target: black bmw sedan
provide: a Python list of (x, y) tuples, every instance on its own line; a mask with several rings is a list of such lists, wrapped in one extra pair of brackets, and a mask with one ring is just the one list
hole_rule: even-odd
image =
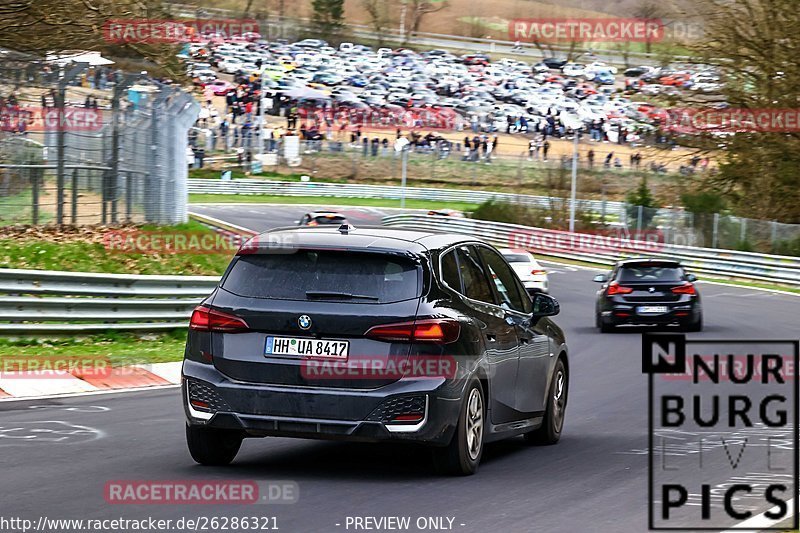
[(617, 326), (626, 324), (645, 325), (677, 325), (687, 331), (701, 331), (703, 324), (702, 308), (700, 295), (695, 283), (697, 277), (686, 272), (682, 265), (676, 261), (644, 258), (627, 260), (617, 263), (609, 274), (596, 275), (593, 281), (604, 284), (597, 293), (595, 316), (596, 325), (603, 333), (613, 331)]
[(555, 444), (562, 434), (569, 382), (568, 352), (563, 332), (549, 317), (559, 312), (558, 302), (546, 294), (530, 295), (502, 255), (488, 244), (461, 236), (382, 228), (342, 226), (275, 230), (252, 238), (233, 259), (215, 290), (193, 313), (185, 351), (182, 387), (188, 449), (198, 464), (224, 465), (234, 460), (243, 438), (272, 436), (363, 441), (402, 441), (429, 444), (440, 471), (463, 476), (477, 471), (485, 442), (521, 435), (530, 443)]

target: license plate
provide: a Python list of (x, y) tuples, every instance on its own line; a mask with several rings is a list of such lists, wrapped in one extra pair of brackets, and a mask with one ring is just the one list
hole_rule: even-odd
[(652, 314), (657, 313), (665, 313), (669, 310), (666, 306), (641, 306), (637, 309), (639, 313), (648, 313)]
[(333, 340), (325, 340), (302, 338), (279, 337), (269, 336), (266, 338), (265, 351), (265, 356), (291, 356), (315, 358), (323, 358), (341, 360), (347, 360), (349, 349), (349, 341)]

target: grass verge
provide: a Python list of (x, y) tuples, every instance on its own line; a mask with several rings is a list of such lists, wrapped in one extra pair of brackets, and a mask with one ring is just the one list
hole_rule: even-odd
[(165, 333), (144, 333), (110, 332), (102, 334), (82, 335), (54, 338), (29, 337), (15, 338), (0, 338), (0, 358), (39, 357), (71, 357), (108, 359), (113, 366), (179, 361), (183, 358), (186, 329), (178, 329)]
[(69, 227), (21, 228), (10, 228), (0, 233), (0, 268), (13, 268), (108, 273), (180, 275), (218, 275), (223, 272), (234, 252), (222, 250), (211, 253), (197, 253), (187, 248), (187, 253), (166, 253), (133, 251), (113, 249), (104, 240), (108, 232), (117, 231), (146, 232), (157, 239), (183, 235), (189, 238), (213, 233), (208, 228), (196, 222), (172, 226), (161, 226), (149, 225), (119, 228), (73, 228)]
[[(303, 196), (240, 195), (210, 194), (189, 194), (189, 202), (197, 204), (204, 203), (251, 203), (284, 204), (338, 205), (355, 206), (400, 208), (400, 200), (360, 198), (321, 197)], [(423, 200), (407, 199), (405, 207), (409, 209), (453, 209), (465, 211), (471, 211), (478, 207), (478, 204), (458, 202), (439, 202)]]

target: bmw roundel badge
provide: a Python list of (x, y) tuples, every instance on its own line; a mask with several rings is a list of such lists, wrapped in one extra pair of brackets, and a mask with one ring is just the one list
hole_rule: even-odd
[(307, 315), (301, 315), (298, 319), (298, 326), (303, 330), (309, 330), (312, 324), (311, 318)]

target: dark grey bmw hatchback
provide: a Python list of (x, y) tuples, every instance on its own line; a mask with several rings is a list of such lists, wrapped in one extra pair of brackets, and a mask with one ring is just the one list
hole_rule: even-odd
[(343, 227), (274, 230), (253, 238), (237, 253), (213, 293), (193, 312), (185, 352), (182, 389), (188, 448), (197, 463), (222, 466), (234, 460), (243, 438), (272, 436), (363, 441), (402, 441), (429, 444), (441, 472), (464, 475), (476, 472), (485, 443), (520, 434), (530, 443), (555, 444), (563, 429), (569, 381), (568, 354), (563, 332), (549, 317), (560, 312), (556, 300), (545, 294), (530, 295), (502, 255), (489, 244), (461, 236), (382, 228)]

